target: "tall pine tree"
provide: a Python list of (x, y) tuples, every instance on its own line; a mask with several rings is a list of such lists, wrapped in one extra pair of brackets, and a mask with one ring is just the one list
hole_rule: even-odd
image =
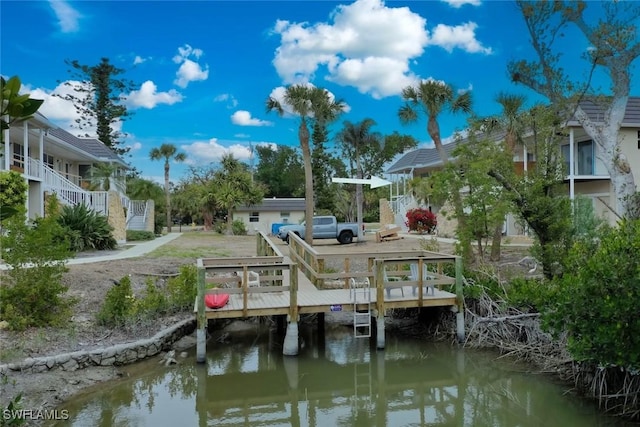
[(96, 128), (97, 138), (119, 155), (127, 154), (129, 147), (124, 147), (122, 139), (125, 135), (117, 129), (116, 123), (127, 119), (131, 114), (123, 103), (125, 95), (135, 88), (133, 81), (119, 77), (126, 71), (111, 64), (108, 58), (102, 58), (100, 64), (92, 66), (80, 64), (77, 60), (65, 60), (66, 64), (70, 67), (69, 72), (71, 80), (64, 83), (72, 88), (73, 92), (59, 96), (62, 98), (72, 102), (80, 116), (74, 125), (78, 130), (85, 133), (81, 136), (89, 137), (88, 129)]

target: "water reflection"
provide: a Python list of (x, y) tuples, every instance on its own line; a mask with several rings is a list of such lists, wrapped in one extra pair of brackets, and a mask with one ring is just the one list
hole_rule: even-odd
[(132, 377), (104, 386), (63, 406), (71, 412), (73, 426), (265, 426), (423, 426), (616, 426), (624, 425), (616, 420), (596, 415), (594, 409), (563, 395), (562, 389), (540, 378), (520, 374), (514, 366), (503, 362), (499, 363), (486, 354), (464, 351), (440, 345), (388, 337), (386, 351), (376, 351), (366, 339), (353, 339), (350, 328), (327, 330), (326, 344), (319, 343), (313, 329), (302, 332), (303, 346), (299, 357), (282, 357), (281, 352), (282, 337), (263, 328), (246, 334), (233, 333), (231, 343), (209, 345), (206, 365), (196, 365), (193, 353), (178, 366), (166, 368), (150, 361), (127, 368)]

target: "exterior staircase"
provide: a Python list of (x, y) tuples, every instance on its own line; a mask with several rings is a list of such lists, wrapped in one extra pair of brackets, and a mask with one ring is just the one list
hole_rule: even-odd
[(30, 163), (35, 163), (39, 168), (31, 168), (41, 171), (41, 177), (45, 191), (56, 194), (61, 203), (72, 206), (80, 204), (84, 204), (89, 208), (103, 215), (108, 216), (108, 192), (104, 191), (87, 191), (73, 183), (60, 173), (56, 171), (49, 166), (34, 159), (30, 159)]

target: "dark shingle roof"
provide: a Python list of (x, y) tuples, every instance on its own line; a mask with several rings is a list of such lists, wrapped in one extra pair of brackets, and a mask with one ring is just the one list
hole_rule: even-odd
[[(622, 123), (622, 127), (640, 127), (640, 97), (629, 97), (626, 108), (624, 117)], [(580, 106), (593, 122), (602, 122), (604, 114), (605, 108), (604, 106), (598, 103), (597, 99), (592, 100), (587, 99), (580, 101)], [(569, 126), (579, 126), (578, 120), (573, 119), (568, 122)]]
[[(419, 168), (437, 165), (441, 163), (439, 154), (436, 148), (420, 148), (406, 153), (397, 161), (387, 169), (385, 173), (390, 173), (405, 172), (413, 168), (417, 167)], [(459, 140), (443, 145), (448, 155), (450, 155), (458, 144), (464, 140)]]
[(263, 212), (272, 211), (278, 212), (305, 211), (305, 198), (270, 198), (272, 199), (264, 198), (261, 204), (249, 206), (246, 205), (240, 206), (235, 210), (238, 212), (250, 212), (259, 211)]
[[(387, 169), (385, 173), (392, 173), (407, 172), (414, 168), (422, 168), (432, 166), (437, 166), (441, 164), (440, 156), (435, 148), (420, 148), (406, 153), (397, 161)], [(640, 128), (640, 97), (629, 97), (626, 108), (622, 124), (622, 127), (635, 127)], [(595, 122), (602, 122), (605, 108), (592, 100), (583, 100), (580, 104), (585, 113)], [(461, 139), (444, 145), (446, 151), (450, 155), (457, 145), (466, 143), (467, 139)], [(581, 125), (574, 119), (568, 122), (568, 126), (576, 127)], [(495, 139), (498, 141), (504, 136), (504, 133), (496, 135)]]
[(79, 138), (60, 128), (49, 129), (49, 134), (88, 154), (101, 160), (107, 160), (121, 163), (121, 164), (126, 165), (126, 163), (114, 152), (99, 140), (92, 138)]

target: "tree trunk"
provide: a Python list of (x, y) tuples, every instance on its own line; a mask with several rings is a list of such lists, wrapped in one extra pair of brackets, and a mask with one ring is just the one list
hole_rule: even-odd
[(167, 159), (164, 166), (164, 179), (165, 181), (164, 186), (166, 202), (166, 218), (167, 232), (171, 233), (171, 227), (172, 223), (171, 218), (171, 205), (170, 200), (169, 177), (169, 172), (170, 168), (168, 159)]
[(496, 226), (494, 230), (491, 249), (490, 260), (493, 261), (499, 261), (501, 257), (501, 243), (503, 224), (499, 222)]
[(226, 235), (233, 235), (233, 210), (231, 207), (227, 209), (227, 218)]
[[(441, 141), (439, 124), (434, 116), (430, 116), (428, 120), (427, 131), (432, 138), (441, 160), (444, 168), (449, 164), (448, 155), (445, 150)], [(461, 197), (459, 191), (454, 191), (452, 195), (452, 203), (454, 207), (456, 219), (458, 223), (457, 228), (460, 230), (465, 228), (466, 222), (464, 216), (464, 211)], [(469, 238), (461, 238), (460, 242), (462, 249), (462, 254), (465, 264), (469, 264), (472, 263), (474, 258)], [(460, 236), (464, 233), (457, 233)]]
[(314, 209), (313, 186), (313, 174), (310, 147), (309, 146), (309, 132), (304, 118), (302, 118), (299, 128), (299, 138), (303, 156), (305, 175), (305, 235), (304, 239), (307, 244), (313, 245), (313, 219)]
[[(357, 233), (358, 243), (362, 242), (363, 215), (363, 184), (356, 184), (356, 199), (357, 215), (356, 213), (358, 230)], [(356, 157), (357, 179), (363, 179), (360, 166), (360, 161), (358, 152), (356, 149)]]

